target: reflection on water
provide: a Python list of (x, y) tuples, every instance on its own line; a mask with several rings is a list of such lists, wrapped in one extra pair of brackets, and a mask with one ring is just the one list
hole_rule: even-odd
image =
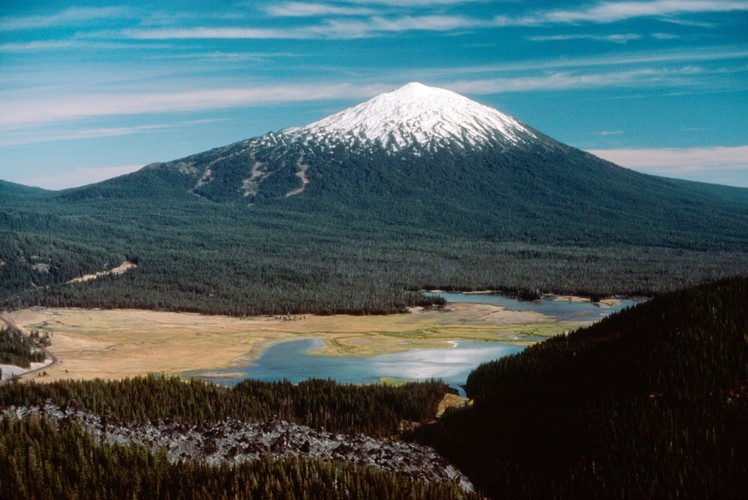
[[(323, 339), (304, 339), (279, 343), (267, 348), (251, 366), (240, 368), (233, 367), (224, 371), (212, 371), (211, 375), (220, 374), (224, 376), (203, 376), (208, 380), (224, 385), (234, 385), (246, 378), (268, 381), (288, 380), (295, 383), (311, 378), (332, 379), (341, 383), (372, 383), (383, 377), (414, 380), (441, 379), (464, 394), (460, 385), (465, 383), (469, 373), (481, 363), (519, 352), (525, 347), (495, 342), (464, 341), (454, 342), (452, 348), (436, 349), (420, 349), (404, 352), (363, 358), (311, 355), (307, 352), (323, 346)], [(537, 301), (522, 301), (499, 295), (438, 293), (449, 302), (465, 302), (491, 304), (518, 311), (532, 311), (555, 317), (557, 321), (569, 321), (582, 322), (598, 320), (612, 313), (635, 304), (635, 300), (622, 300), (614, 306), (599, 305), (588, 302), (543, 300)]]
[(495, 342), (466, 341), (454, 342), (452, 347), (443, 349), (420, 349), (366, 358), (309, 355), (308, 351), (322, 346), (324, 341), (320, 339), (304, 339), (276, 344), (266, 349), (258, 360), (248, 367), (230, 369), (232, 376), (242, 372), (242, 376), (220, 377), (203, 377), (220, 384), (234, 385), (244, 379), (249, 378), (266, 381), (287, 380), (295, 383), (311, 378), (332, 379), (342, 383), (372, 383), (383, 377), (416, 380), (441, 379), (464, 394), (459, 384), (465, 384), (467, 376), (478, 364), (521, 351), (525, 347)]
[(547, 297), (537, 301), (524, 301), (502, 295), (486, 294), (433, 293), (432, 293), (431, 295), (442, 297), (452, 303), (476, 303), (493, 305), (516, 311), (531, 311), (555, 317), (557, 321), (576, 321), (581, 322), (596, 321), (608, 315), (634, 305), (641, 301), (630, 299), (622, 299), (613, 305), (608, 305), (586, 301), (556, 300)]

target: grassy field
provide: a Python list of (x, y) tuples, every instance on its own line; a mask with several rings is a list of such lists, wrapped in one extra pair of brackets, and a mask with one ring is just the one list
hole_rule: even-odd
[(531, 312), (508, 311), (495, 306), (474, 304), (454, 304), (442, 309), (413, 308), (410, 313), (382, 316), (328, 316), (252, 317), (244, 319), (220, 316), (138, 310), (107, 310), (64, 308), (44, 308), (20, 310), (6, 316), (26, 331), (37, 330), (51, 333), (52, 343), (50, 350), (62, 361), (37, 380), (78, 379), (113, 379), (150, 373), (176, 374), (197, 370), (221, 369), (248, 364), (271, 344), (285, 340), (308, 338), (325, 338), (325, 345), (314, 353), (364, 357), (419, 348), (448, 347), (453, 340), (481, 340), (531, 344), (538, 338), (552, 336), (576, 326), (556, 322), (555, 318)]

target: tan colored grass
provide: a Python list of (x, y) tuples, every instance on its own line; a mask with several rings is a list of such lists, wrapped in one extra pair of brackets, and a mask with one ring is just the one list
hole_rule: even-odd
[(527, 336), (552, 336), (570, 327), (553, 322), (553, 318), (532, 312), (509, 311), (495, 306), (474, 304), (454, 304), (442, 310), (416, 308), (410, 313), (385, 316), (322, 316), (308, 315), (290, 320), (268, 317), (237, 318), (139, 310), (107, 310), (47, 308), (21, 310), (9, 314), (10, 319), (27, 330), (36, 329), (50, 332), (52, 339), (51, 351), (61, 359), (60, 364), (47, 370), (49, 375), (35, 380), (52, 380), (64, 378), (87, 379), (97, 378), (112, 379), (151, 373), (177, 374), (186, 371), (220, 369), (245, 364), (256, 358), (269, 345), (283, 340), (307, 338), (325, 338), (325, 344), (317, 353), (331, 355), (366, 356), (430, 347), (448, 347), (451, 340), (483, 340), (528, 343)]

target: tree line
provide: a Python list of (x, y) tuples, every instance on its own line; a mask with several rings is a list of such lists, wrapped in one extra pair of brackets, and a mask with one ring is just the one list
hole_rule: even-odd
[(229, 419), (265, 421), (277, 418), (333, 432), (356, 433), (386, 437), (398, 435), (402, 421), (425, 422), (434, 418), (439, 403), (447, 392), (448, 386), (440, 381), (408, 383), (398, 387), (378, 384), (360, 386), (336, 383), (332, 381), (312, 379), (294, 385), (288, 381), (270, 382), (246, 380), (230, 388), (194, 379), (185, 381), (176, 377), (163, 377), (151, 375), (115, 381), (86, 381), (64, 380), (41, 384), (31, 383), (11, 383), (0, 387), (0, 407), (39, 405), (49, 400), (60, 406), (74, 405), (89, 412), (127, 422), (146, 422), (161, 419), (189, 422), (214, 422)]

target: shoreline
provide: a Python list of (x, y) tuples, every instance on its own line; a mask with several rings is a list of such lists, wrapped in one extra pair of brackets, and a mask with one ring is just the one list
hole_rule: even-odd
[[(56, 356), (45, 347), (40, 348), (46, 357), (43, 362), (31, 362), (29, 368), (21, 367), (17, 365), (7, 364), (0, 364), (0, 384), (13, 379), (24, 377), (36, 373), (42, 373), (47, 368), (53, 367), (61, 362)], [(17, 324), (5, 314), (0, 314), (0, 319), (8, 328), (18, 330), (24, 335), (29, 335), (29, 333), (24, 327)], [(5, 376), (7, 372), (11, 373), (9, 377)]]
[(224, 370), (249, 364), (268, 347), (282, 341), (306, 338), (325, 338), (325, 344), (315, 354), (367, 357), (422, 348), (449, 348), (450, 341), (471, 340), (515, 343), (534, 343), (569, 329), (570, 325), (555, 322), (553, 317), (526, 311), (509, 311), (504, 308), (485, 304), (450, 304), (446, 312), (413, 307), (410, 312), (383, 316), (321, 316), (307, 315), (295, 321), (286, 321), (268, 316), (242, 318), (128, 309), (104, 310), (73, 308), (33, 308), (8, 313), (9, 319), (21, 326), (49, 332), (52, 338), (50, 354), (59, 357), (59, 363), (46, 367), (47, 376), (35, 377), (22, 376), (23, 380), (51, 381), (61, 379), (115, 379), (151, 373), (182, 374), (187, 372)]

